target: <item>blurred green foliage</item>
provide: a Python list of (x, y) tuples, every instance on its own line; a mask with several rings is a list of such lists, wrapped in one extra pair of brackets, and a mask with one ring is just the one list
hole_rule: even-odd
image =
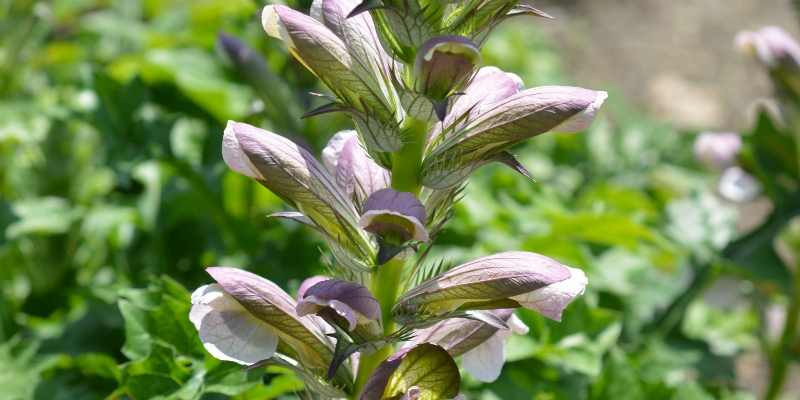
[[(49, 2), (0, 0), (0, 327), (0, 399), (216, 399), (272, 399), (302, 391), (302, 383), (286, 370), (248, 371), (206, 355), (188, 319), (189, 289), (206, 283), (205, 265), (242, 265), (293, 290), (300, 278), (323, 270), (318, 240), (306, 227), (265, 217), (283, 207), (282, 202), (252, 181), (227, 170), (220, 157), (221, 134), (226, 119), (242, 120), (279, 132), (318, 150), (331, 134), (346, 127), (346, 118), (332, 115), (300, 120), (301, 113), (320, 103), (308, 92), (320, 90), (316, 78), (291, 59), (275, 41), (265, 40), (256, 14), (261, 4), (248, 0), (157, 1), (54, 0)], [(545, 135), (515, 151), (537, 180), (534, 184), (499, 166), (485, 167), (473, 178), (451, 224), (441, 237), (431, 258), (457, 262), (498, 251), (516, 249), (540, 252), (588, 271), (589, 293), (571, 307), (560, 325), (528, 312), (520, 313), (532, 333), (511, 339), (504, 375), (492, 385), (467, 380), (467, 395), (477, 399), (749, 399), (736, 377), (736, 358), (760, 346), (759, 317), (751, 306), (715, 302), (697, 293), (724, 269), (718, 255), (736, 236), (737, 211), (709, 190), (713, 181), (692, 159), (691, 137), (641, 115), (612, 94), (609, 110), (590, 131), (579, 135)], [(500, 29), (485, 47), (485, 62), (520, 74), (528, 86), (565, 83), (557, 54), (528, 21)], [(215, 44), (222, 30), (245, 41), (264, 57), (269, 85), (251, 86)], [(787, 272), (772, 265), (773, 277), (776, 286)], [(307, 0), (289, 4), (305, 10)]]

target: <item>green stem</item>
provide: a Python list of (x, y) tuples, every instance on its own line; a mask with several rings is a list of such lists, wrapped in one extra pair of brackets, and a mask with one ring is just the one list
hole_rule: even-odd
[[(407, 117), (403, 123), (402, 130), (405, 142), (402, 148), (397, 152), (392, 154), (392, 188), (398, 191), (408, 192), (418, 195), (421, 187), (420, 178), (420, 172), (425, 142), (429, 126), (428, 122)], [(388, 335), (394, 332), (396, 327), (392, 317), (392, 309), (396, 301), (402, 286), (402, 277), (405, 264), (405, 259), (399, 255), (384, 264), (378, 267), (371, 279), (370, 288), (381, 307), (383, 321), (384, 334)], [(390, 344), (371, 354), (361, 356), (353, 394), (355, 400), (375, 369), (392, 354), (394, 349)]]
[(403, 123), (402, 130), (402, 135), (405, 141), (403, 147), (397, 152), (392, 154), (392, 186), (396, 191), (410, 192), (418, 195), (420, 188), (420, 173), (425, 142), (429, 125), (426, 121), (418, 120), (412, 117), (407, 117)]
[[(395, 326), (391, 316), (391, 311), (399, 293), (402, 274), (405, 262), (401, 257), (396, 257), (383, 265), (379, 266), (371, 282), (371, 291), (380, 304), (383, 321), (384, 334), (388, 335), (394, 332)], [(393, 353), (393, 349), (391, 345), (387, 345), (373, 353), (368, 355), (362, 354), (359, 362), (359, 366), (354, 391), (354, 396), (358, 395), (377, 366)]]
[(764, 400), (772, 400), (777, 399), (783, 389), (790, 360), (790, 349), (797, 335), (798, 325), (798, 317), (800, 317), (800, 274), (795, 273), (793, 279), (793, 286), (791, 289), (791, 300), (782, 334), (779, 342), (774, 349), (771, 358), (771, 368), (770, 380)]

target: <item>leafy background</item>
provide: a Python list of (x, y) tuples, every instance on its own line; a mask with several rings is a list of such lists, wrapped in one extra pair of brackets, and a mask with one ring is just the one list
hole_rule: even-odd
[[(224, 167), (219, 149), (225, 120), (244, 120), (287, 135), (317, 151), (334, 132), (348, 127), (346, 119), (335, 114), (300, 120), (300, 114), (320, 103), (309, 92), (321, 90), (315, 78), (289, 57), (277, 41), (266, 40), (256, 16), (261, 4), (248, 0), (200, 0), (196, 1), (0, 0), (0, 349), (0, 399), (252, 399), (297, 398), (303, 384), (285, 370), (247, 371), (207, 356), (188, 320), (189, 290), (209, 281), (204, 266), (227, 265), (246, 267), (294, 291), (301, 278), (322, 270), (320, 242), (308, 229), (265, 216), (284, 207), (276, 196)], [(714, 177), (694, 162), (691, 147), (693, 136), (645, 115), (613, 92), (606, 111), (589, 132), (577, 135), (545, 135), (514, 151), (537, 179), (533, 184), (500, 167), (485, 167), (473, 179), (434, 255), (453, 263), (502, 250), (517, 249), (540, 252), (586, 270), (591, 284), (586, 296), (571, 306), (560, 325), (524, 311), (520, 315), (531, 328), (530, 335), (511, 339), (504, 375), (492, 385), (466, 379), (467, 394), (476, 399), (753, 399), (763, 382), (746, 371), (764, 369), (756, 354), (767, 330), (754, 305), (751, 272), (720, 266), (719, 254), (742, 230), (738, 210), (713, 193)], [(531, 20), (501, 28), (484, 48), (485, 62), (520, 74), (528, 85), (570, 83), (558, 54)], [(220, 31), (238, 37), (262, 55), (266, 66), (255, 84), (231, 63), (216, 42)], [(773, 265), (762, 271), (767, 289), (779, 287), (787, 272)], [(309, 1), (287, 1), (290, 6), (307, 10)]]

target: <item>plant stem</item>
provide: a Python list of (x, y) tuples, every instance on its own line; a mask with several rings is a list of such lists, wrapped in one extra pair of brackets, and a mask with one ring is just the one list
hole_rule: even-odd
[(771, 358), (770, 375), (770, 379), (765, 398), (767, 400), (772, 400), (777, 399), (781, 392), (784, 384), (790, 359), (790, 349), (797, 335), (798, 321), (800, 314), (800, 274), (795, 273), (793, 277), (793, 285), (791, 289), (791, 300), (782, 334), (779, 342), (774, 349)]
[[(391, 310), (397, 297), (400, 286), (400, 281), (405, 261), (398, 256), (379, 267), (372, 280), (371, 285), (371, 291), (380, 304), (381, 308), (383, 326), (385, 336), (390, 334), (395, 330), (395, 325), (391, 317)], [(368, 355), (362, 354), (359, 362), (359, 366), (354, 389), (354, 395), (358, 395), (376, 367), (393, 353), (392, 345), (387, 345), (373, 353)]]
[(422, 161), (422, 157), (429, 124), (425, 121), (419, 120), (409, 116), (404, 120), (402, 128), (402, 134), (405, 142), (402, 148), (397, 152), (392, 154), (392, 188), (398, 191), (410, 192), (416, 195), (419, 193), (420, 185), (420, 172)]
[[(412, 117), (407, 117), (404, 121), (401, 129), (405, 140), (403, 147), (397, 152), (392, 154), (392, 188), (398, 191), (408, 192), (418, 195), (420, 190), (420, 172), (425, 142), (429, 126), (426, 121), (418, 120)], [(398, 255), (383, 265), (379, 266), (372, 276), (370, 287), (372, 293), (379, 302), (381, 309), (384, 334), (389, 335), (395, 331), (395, 324), (392, 318), (392, 309), (399, 294), (404, 267), (406, 263), (402, 255)], [(353, 394), (355, 400), (375, 369), (394, 352), (392, 345), (387, 345), (372, 354), (361, 356)]]

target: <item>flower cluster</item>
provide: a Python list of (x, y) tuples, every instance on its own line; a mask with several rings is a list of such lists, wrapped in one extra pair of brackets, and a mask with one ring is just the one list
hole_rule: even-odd
[(308, 113), (347, 112), (356, 129), (335, 134), (318, 158), (283, 136), (243, 123), (230, 121), (224, 131), (222, 155), (230, 169), (253, 179), (283, 199), (294, 210), (273, 215), (306, 224), (323, 236), (332, 254), (331, 277), (314, 277), (304, 281), (295, 299), (269, 280), (238, 269), (217, 266), (207, 270), (216, 283), (201, 287), (192, 296), (191, 318), (207, 350), (215, 357), (245, 365), (278, 364), (296, 371), (316, 397), (374, 399), (450, 399), (459, 396), (459, 372), (454, 358), (460, 358), (463, 368), (479, 380), (492, 381), (499, 376), (503, 362), (503, 342), (512, 333), (527, 333), (527, 327), (513, 315), (514, 308), (528, 308), (557, 321), (571, 300), (582, 294), (588, 281), (584, 273), (542, 255), (526, 252), (507, 252), (481, 258), (450, 268), (424, 260), (472, 172), (490, 162), (501, 162), (527, 175), (525, 168), (508, 151), (511, 146), (548, 131), (577, 132), (586, 129), (606, 98), (606, 93), (579, 88), (554, 86), (525, 89), (520, 77), (494, 67), (480, 66), (480, 48), (491, 29), (507, 18), (519, 15), (547, 16), (539, 10), (510, 1), (346, 0), (315, 0), (308, 15), (281, 5), (267, 6), (262, 13), (262, 24), (268, 35), (283, 41), (293, 56), (323, 82), (331, 93), (330, 102)]

